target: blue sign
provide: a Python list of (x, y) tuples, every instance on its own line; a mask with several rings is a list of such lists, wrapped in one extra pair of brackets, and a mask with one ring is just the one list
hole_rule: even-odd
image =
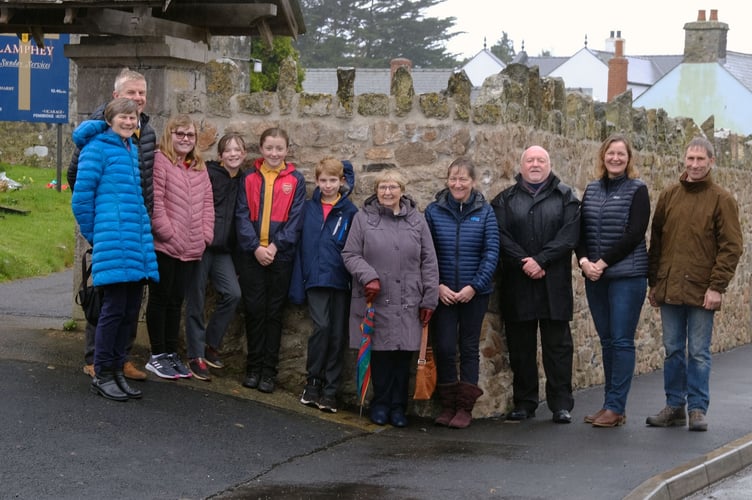
[(0, 35), (0, 121), (15, 121), (57, 123), (68, 123), (69, 101), (69, 60), (63, 55), (64, 45), (69, 43), (70, 34), (52, 34), (44, 36), (44, 47), (38, 47), (35, 41), (27, 34), (22, 34), (20, 39), (17, 35)]

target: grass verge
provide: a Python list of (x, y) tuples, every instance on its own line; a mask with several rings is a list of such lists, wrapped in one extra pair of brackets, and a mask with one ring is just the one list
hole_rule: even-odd
[(7, 177), (24, 185), (20, 189), (9, 191), (0, 191), (0, 206), (22, 211), (29, 211), (26, 215), (10, 212), (0, 209), (0, 282), (45, 275), (54, 272), (62, 271), (73, 264), (75, 245), (75, 220), (70, 209), (71, 195), (69, 190), (58, 191), (47, 186), (57, 175), (53, 169), (0, 164), (0, 172), (5, 172)]

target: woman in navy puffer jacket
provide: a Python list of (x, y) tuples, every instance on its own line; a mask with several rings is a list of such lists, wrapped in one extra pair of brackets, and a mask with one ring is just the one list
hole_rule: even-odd
[[(437, 390), (442, 410), (435, 423), (456, 428), (464, 428), (470, 424), (472, 411), (476, 400), (484, 392), (478, 387), (479, 367), (479, 340), (482, 323), (493, 287), (493, 277), (499, 257), (499, 233), (494, 212), (481, 193), (474, 189), (476, 175), (472, 162), (466, 158), (457, 158), (449, 167), (447, 173), (447, 187), (436, 195), (436, 200), (426, 208), (425, 216), (433, 237), (440, 272), (439, 304), (433, 316), (432, 334), (437, 366)], [(459, 348), (460, 368), (458, 381), (456, 360), (458, 344)]]
[(72, 209), (82, 235), (93, 248), (92, 263), (93, 284), (104, 289), (103, 303), (95, 334), (94, 366), (96, 375), (92, 380), (92, 391), (110, 399), (121, 401), (141, 397), (141, 391), (129, 386), (123, 375), (126, 347), (137, 320), (141, 304), (144, 282), (159, 280), (150, 221), (143, 199), (137, 149), (130, 139), (138, 124), (137, 103), (127, 98), (117, 98), (106, 106), (104, 116), (106, 121), (92, 120), (83, 122), (73, 133), (73, 140), (80, 150), (76, 186), (72, 199)]

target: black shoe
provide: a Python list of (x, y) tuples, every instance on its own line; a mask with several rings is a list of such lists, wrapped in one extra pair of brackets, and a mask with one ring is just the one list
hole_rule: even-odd
[(259, 386), (260, 379), (260, 375), (257, 373), (249, 373), (246, 377), (242, 383), (243, 386), (249, 388), (254, 389)]
[(406, 416), (402, 410), (392, 410), (390, 414), (390, 422), (392, 426), (400, 428), (406, 427), (408, 423)]
[(300, 398), (300, 402), (304, 405), (312, 407), (317, 407), (320, 399), (321, 399), (321, 380), (313, 378), (315, 379), (309, 379)]
[(129, 385), (126, 379), (123, 371), (114, 371), (114, 378), (118, 387), (123, 392), (131, 399), (140, 399), (142, 396), (142, 391)]
[(337, 402), (336, 397), (332, 396), (328, 396), (324, 395), (317, 401), (316, 405), (321, 411), (329, 413), (337, 413)]
[(273, 377), (264, 377), (258, 384), (258, 391), (265, 393), (273, 393), (275, 388), (275, 383)]
[(93, 378), (91, 384), (91, 391), (104, 397), (111, 400), (123, 402), (128, 401), (128, 395), (119, 388), (115, 380), (112, 371), (103, 371)]
[(518, 421), (527, 420), (525, 419), (531, 418), (535, 416), (535, 410), (529, 411), (523, 408), (514, 408), (506, 417), (507, 420)]
[(561, 409), (554, 412), (552, 419), (554, 423), (564, 424), (568, 424), (572, 422), (572, 417), (568, 410)]
[(371, 410), (370, 417), (371, 420), (374, 424), (382, 426), (386, 424), (388, 420), (387, 411), (382, 408), (375, 408)]

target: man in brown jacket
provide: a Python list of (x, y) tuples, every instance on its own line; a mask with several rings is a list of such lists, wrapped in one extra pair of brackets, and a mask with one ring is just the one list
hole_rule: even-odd
[(667, 406), (656, 415), (647, 418), (647, 425), (660, 427), (685, 426), (689, 409), (689, 431), (707, 431), (705, 416), (709, 403), (709, 379), (711, 367), (710, 345), (715, 311), (720, 309), (723, 294), (733, 276), (742, 252), (742, 236), (736, 200), (730, 193), (713, 182), (710, 172), (714, 164), (714, 147), (706, 138), (696, 137), (688, 145), (684, 159), (685, 169), (678, 184), (669, 187), (662, 192), (657, 203), (652, 224), (649, 254), (648, 297), (652, 306), (661, 308), (664, 349), (664, 385)]

